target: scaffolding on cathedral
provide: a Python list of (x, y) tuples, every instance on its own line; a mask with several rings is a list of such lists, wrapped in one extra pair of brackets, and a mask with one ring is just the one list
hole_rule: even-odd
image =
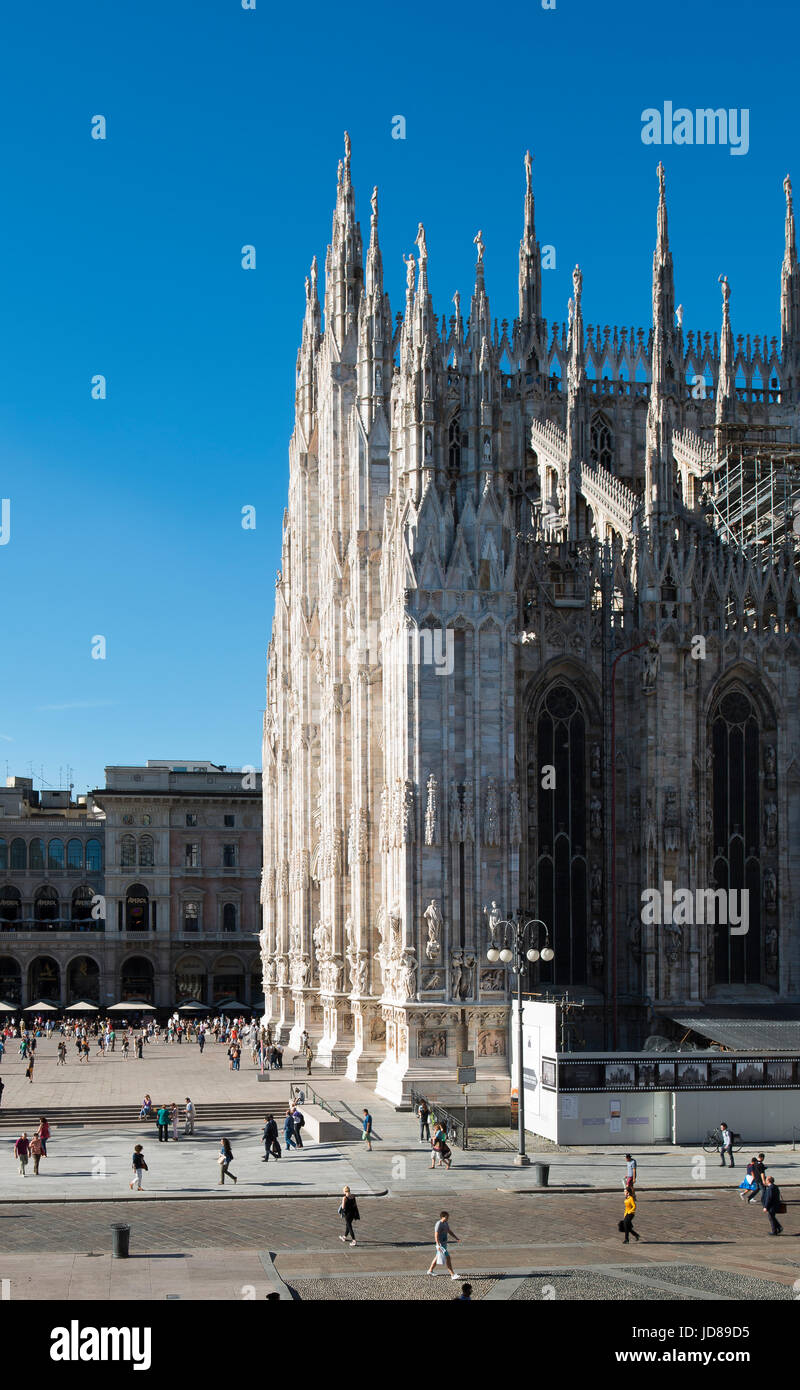
[(726, 540), (770, 564), (774, 554), (789, 545), (800, 555), (800, 445), (790, 443), (790, 427), (760, 426), (739, 427), (727, 425), (718, 428), (717, 449), (719, 462), (701, 478), (707, 489), (701, 503), (711, 523)]

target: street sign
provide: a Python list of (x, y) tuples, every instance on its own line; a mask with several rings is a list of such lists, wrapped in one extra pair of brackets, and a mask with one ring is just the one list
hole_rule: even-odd
[(476, 1083), (476, 1071), (475, 1067), (469, 1067), (459, 1066), (457, 1069), (457, 1081), (459, 1085), (466, 1086), (471, 1085)]
[(466, 1050), (459, 1053), (457, 1057), (457, 1067), (472, 1068), (475, 1066), (475, 1060), (474, 1051), (466, 1051)]

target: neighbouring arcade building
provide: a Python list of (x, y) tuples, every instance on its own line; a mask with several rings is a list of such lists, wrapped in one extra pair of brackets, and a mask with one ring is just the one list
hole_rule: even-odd
[(258, 940), (261, 861), (261, 775), (197, 761), (150, 761), (143, 767), (107, 767), (105, 787), (73, 802), (70, 791), (34, 791), (31, 780), (11, 777), (0, 798), (0, 1000), (23, 1007), (39, 999), (63, 1007), (83, 999), (101, 1007), (135, 998), (167, 1011), (190, 1000), (213, 1007), (234, 1000), (262, 1012), (263, 998)]
[[(800, 586), (795, 519), (800, 511), (800, 285), (791, 182), (776, 190), (776, 302), (765, 310), (776, 336), (745, 335), (728, 280), (721, 275), (720, 322), (700, 330), (683, 321), (669, 244), (665, 171), (659, 165), (649, 323), (640, 328), (586, 323), (586, 314), (611, 303), (614, 287), (586, 283), (576, 265), (566, 319), (545, 320), (530, 162), (527, 158), (515, 321), (493, 318), (487, 289), (504, 256), (477, 234), (473, 294), (433, 311), (425, 228), (410, 223), (404, 300), (395, 316), (384, 288), (376, 189), (363, 240), (345, 139), (321, 304), (315, 258), (307, 281), (281, 555), (269, 656), (263, 748), (264, 807), (263, 958), (266, 1017), (295, 1044), (307, 1028), (322, 1064), (340, 1057), (349, 1074), (399, 1104), (414, 1087), (456, 1101), (456, 1054), (465, 1047), (476, 1056), (475, 1104), (509, 1100), (509, 970), (488, 960), (487, 906), (545, 921), (554, 958), (531, 967), (526, 988), (579, 991), (586, 1048), (638, 1049), (653, 1029), (675, 1037), (671, 1015), (709, 999), (757, 1008), (800, 1002)], [(709, 913), (642, 919), (645, 889), (672, 903), (671, 890), (714, 890)], [(719, 898), (749, 894), (748, 932), (733, 931)]]

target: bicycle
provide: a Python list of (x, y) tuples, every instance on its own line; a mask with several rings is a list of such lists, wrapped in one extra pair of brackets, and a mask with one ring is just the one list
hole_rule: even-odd
[[(721, 1145), (721, 1135), (719, 1129), (714, 1129), (708, 1131), (703, 1144), (703, 1148), (706, 1153), (719, 1152)], [(732, 1139), (733, 1140), (732, 1149), (734, 1153), (740, 1152), (742, 1145), (742, 1139), (741, 1135), (735, 1132), (731, 1131)]]

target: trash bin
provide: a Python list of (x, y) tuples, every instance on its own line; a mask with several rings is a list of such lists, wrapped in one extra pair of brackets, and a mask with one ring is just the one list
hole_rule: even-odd
[(112, 1254), (114, 1258), (129, 1258), (129, 1252), (130, 1226), (124, 1223), (116, 1223), (112, 1225)]
[(536, 1161), (533, 1165), (533, 1170), (534, 1182), (536, 1186), (547, 1187), (549, 1180), (549, 1164)]

